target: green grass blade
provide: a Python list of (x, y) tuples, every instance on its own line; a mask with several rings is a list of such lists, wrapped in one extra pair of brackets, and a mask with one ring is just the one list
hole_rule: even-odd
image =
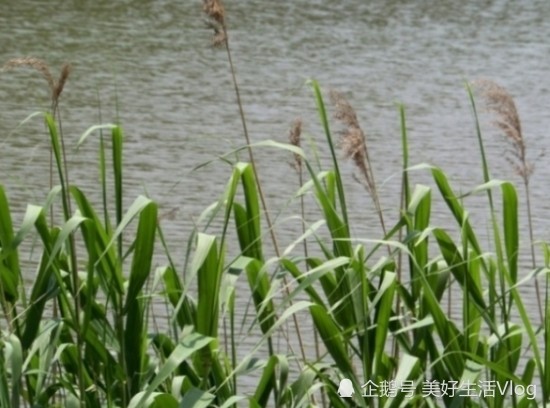
[(138, 227), (136, 235), (134, 254), (131, 267), (125, 309), (128, 307), (129, 302), (133, 301), (138, 298), (138, 295), (150, 274), (155, 243), (155, 236), (157, 224), (158, 210), (157, 204), (152, 201), (145, 205), (140, 212)]
[(175, 309), (175, 314), (173, 318), (175, 318), (180, 328), (182, 328), (186, 325), (195, 325), (195, 314), (188, 299), (184, 300), (184, 303), (178, 308), (181, 297), (184, 293), (184, 289), (180, 279), (175, 270), (171, 266), (167, 267), (162, 275), (164, 283), (166, 295), (170, 303)]
[(313, 305), (309, 308), (316, 328), (328, 351), (343, 374), (344, 375), (350, 377), (354, 376), (352, 367), (346, 349), (345, 335), (323, 307), (319, 305)]
[(269, 358), (267, 363), (264, 368), (262, 375), (255, 390), (254, 397), (253, 397), (256, 403), (259, 407), (265, 408), (268, 402), (270, 393), (273, 391), (276, 386), (276, 367), (278, 363), (278, 358), (274, 355)]
[(64, 173), (64, 168), (62, 156), (62, 148), (59, 134), (55, 123), (55, 119), (51, 115), (47, 114), (45, 116), (46, 125), (49, 130), (50, 137), (51, 141), (52, 150), (54, 154), (57, 169), (61, 187), (62, 187), (62, 198), (63, 208), (65, 219), (69, 219), (70, 215), (69, 206), (69, 198), (66, 190), (67, 186), (65, 181), (67, 176)]
[[(4, 406), (9, 407), (11, 403), (10, 398), (10, 387), (8, 383), (8, 379), (9, 377), (5, 359), (4, 356), (5, 352), (0, 352), (0, 406)], [(5, 346), (5, 341), (2, 339), (0, 339), (0, 349), (4, 350)]]
[(349, 226), (346, 201), (345, 198), (344, 189), (339, 168), (337, 156), (335, 149), (329, 124), (328, 117), (323, 99), (321, 90), (316, 80), (310, 80), (309, 82), (313, 89), (317, 108), (320, 118), (330, 150), (336, 179), (336, 183), (343, 220), (347, 231), (347, 235), (349, 235)]
[(205, 347), (214, 340), (210, 337), (204, 336), (197, 333), (191, 333), (184, 337), (176, 347), (165, 362), (160, 366), (158, 371), (155, 376), (147, 387), (143, 394), (134, 396), (127, 407), (132, 408), (142, 407), (145, 402), (152, 393), (169, 377), (175, 372), (179, 365), (201, 349)]
[(432, 174), (440, 192), (456, 221), (459, 226), (464, 229), (464, 231), (469, 242), (477, 253), (481, 255), (482, 251), (473, 229), (465, 214), (465, 212), (458, 199), (448, 182), (447, 175), (438, 168), (432, 166)]
[(519, 235), (520, 236), (518, 225), (518, 203), (516, 190), (511, 183), (504, 183), (501, 185), (502, 195), (504, 236), (508, 270), (513, 284), (517, 283), (518, 272)]
[(433, 230), (433, 234), (437, 241), (442, 254), (447, 264), (451, 269), (452, 273), (463, 288), (467, 288), (468, 290), (467, 295), (471, 296), (478, 308), (482, 311), (487, 308), (480, 289), (472, 277), (468, 270), (467, 265), (460, 252), (449, 235), (442, 229), (437, 228)]
[(409, 159), (408, 136), (406, 122), (405, 106), (402, 104), (398, 104), (400, 120), (401, 138), (402, 146), (403, 168), (403, 179), (402, 183), (404, 198), (403, 208), (407, 208), (410, 201), (410, 186), (408, 174)]
[(157, 205), (151, 202), (141, 210), (135, 242), (134, 252), (123, 313), (126, 314), (126, 329), (124, 335), (124, 355), (126, 359), (126, 365), (129, 387), (132, 395), (139, 391), (147, 359), (146, 346), (146, 320), (144, 300), (139, 297), (143, 287), (150, 274), (155, 242), (155, 236), (157, 225)]
[(18, 251), (15, 247), (14, 242), (13, 226), (8, 201), (3, 186), (0, 185), (0, 275), (0, 289), (3, 293), (3, 298), (12, 303), (16, 301), (18, 297), (18, 292), (20, 280), (20, 268)]
[(180, 408), (207, 408), (211, 407), (214, 400), (216, 396), (208, 392), (195, 388), (194, 388), (187, 392), (182, 400), (179, 405)]
[(216, 337), (218, 333), (219, 299), (219, 295), (222, 273), (220, 258), (221, 254), (218, 254), (217, 241), (216, 237), (209, 235), (199, 233), (197, 237), (197, 246), (195, 256), (192, 263), (192, 268), (197, 271), (198, 281), (198, 296), (196, 326), (197, 332), (207, 336)]
[(384, 276), (379, 289), (377, 296), (380, 296), (380, 300), (376, 305), (376, 325), (375, 332), (374, 357), (373, 372), (377, 378), (386, 378), (389, 373), (383, 366), (383, 361), (386, 355), (385, 351), (387, 338), (390, 332), (390, 319), (395, 300), (394, 296), (396, 292), (396, 274), (391, 272), (385, 272)]
[(267, 334), (275, 322), (275, 314), (273, 301), (270, 293), (271, 289), (271, 285), (267, 271), (261, 262), (252, 258), (240, 257), (232, 264), (232, 268), (239, 270), (240, 269), (246, 271), (248, 282), (252, 293), (252, 297), (257, 314), (257, 318), (259, 322), (262, 333)]
[[(115, 188), (115, 205), (116, 221), (117, 225), (121, 225), (122, 221), (123, 205), (123, 163), (122, 154), (123, 136), (121, 128), (117, 126), (112, 131), (112, 143), (113, 165), (113, 169)], [(123, 241), (122, 234), (118, 234), (118, 252), (119, 258), (122, 258), (122, 243)]]
[[(97, 251), (100, 256), (97, 260), (97, 267), (101, 275), (103, 285), (106, 292), (112, 294), (116, 293), (121, 296), (124, 291), (122, 274), (120, 268), (120, 264), (116, 254), (115, 248), (111, 247), (111, 236), (109, 230), (105, 229), (93, 208), (86, 197), (81, 190), (75, 187), (71, 187), (71, 192), (75, 200), (82, 215), (92, 221), (95, 229), (95, 238), (94, 242), (97, 247)], [(86, 239), (86, 235), (83, 237)]]
[[(246, 206), (243, 207), (234, 203), (235, 219), (237, 222), (237, 229), (241, 248), (245, 253), (245, 255), (263, 261), (260, 216), (260, 205), (258, 199), (258, 192), (253, 169), (250, 164), (240, 163), (235, 166), (240, 173)], [(234, 196), (234, 190), (231, 195)]]
[(52, 266), (48, 266), (50, 258), (45, 251), (41, 259), (36, 277), (32, 288), (30, 300), (30, 305), (25, 315), (25, 326), (21, 341), (24, 349), (28, 349), (36, 338), (44, 310), (46, 302), (54, 296), (58, 289), (54, 277), (52, 276), (53, 270)]
[(11, 394), (11, 406), (16, 407), (20, 406), (20, 392), (22, 376), (23, 360), (23, 350), (20, 341), (14, 334), (8, 336), (5, 346), (6, 348), (7, 360), (10, 364), (11, 383), (12, 387)]
[(52, 264), (55, 258), (66, 244), (70, 236), (76, 232), (80, 227), (83, 222), (87, 220), (86, 218), (78, 214), (76, 214), (65, 222), (54, 244), (50, 255), (51, 257), (50, 261), (47, 266), (48, 269)]

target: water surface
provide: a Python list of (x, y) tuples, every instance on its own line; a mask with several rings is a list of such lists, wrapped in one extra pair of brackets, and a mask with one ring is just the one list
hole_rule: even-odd
[[(399, 194), (401, 157), (399, 121), (396, 102), (406, 105), (412, 164), (425, 162), (444, 167), (456, 190), (466, 192), (483, 181), (473, 121), (464, 86), (465, 80), (492, 78), (513, 93), (520, 113), (530, 158), (537, 161), (532, 183), (536, 239), (548, 239), (548, 161), (538, 155), (549, 148), (548, 128), (550, 44), (550, 3), (540, 0), (527, 3), (502, 0), (457, 2), (447, 1), (262, 1), (226, 1), (230, 39), (252, 141), (272, 139), (285, 142), (292, 119), (302, 117), (306, 134), (318, 147), (321, 162), (328, 168), (328, 156), (307, 78), (316, 78), (325, 90), (333, 88), (344, 92), (356, 109), (367, 137), (387, 217), (395, 219)], [(98, 1), (48, 2), (25, 0), (4, 2), (0, 14), (0, 64), (20, 56), (35, 56), (48, 61), (55, 76), (63, 62), (71, 62), (74, 68), (61, 99), (63, 126), (69, 148), (74, 152), (79, 137), (90, 125), (119, 120), (125, 129), (126, 204), (145, 191), (159, 202), (164, 213), (176, 209), (175, 218), (163, 224), (176, 260), (181, 266), (187, 239), (199, 214), (222, 193), (230, 168), (216, 158), (243, 144), (242, 130), (224, 51), (210, 47), (211, 32), (205, 27), (200, 2), (148, 1)], [(21, 216), (27, 202), (42, 203), (49, 186), (47, 137), (38, 118), (17, 129), (17, 125), (32, 112), (49, 108), (46, 81), (33, 71), (0, 72), (0, 182), (6, 186), (13, 207)], [(270, 208), (277, 217), (277, 233), (283, 246), (299, 236), (299, 221), (289, 216), (297, 213), (297, 202), (289, 202), (297, 187), (290, 156), (278, 150), (257, 150), (260, 173)], [(369, 197), (352, 178), (353, 167), (344, 167), (354, 233), (360, 237), (378, 238), (378, 223)], [(71, 158), (71, 178), (98, 202), (97, 137), (91, 137)], [(491, 129), (485, 116), (486, 147), (493, 177), (521, 181), (507, 161), (508, 147), (501, 135)], [(483, 236), (488, 215), (483, 197), (473, 197), (465, 201)], [(433, 226), (452, 226), (451, 216), (442, 204), (433, 208)], [(413, 172), (413, 181), (433, 185), (427, 172)], [(527, 241), (523, 240), (522, 273), (529, 271)], [(307, 221), (314, 222), (319, 214), (312, 206)], [(212, 164), (193, 172), (197, 165), (213, 160)], [(526, 222), (522, 218), (522, 236), (527, 239)]]

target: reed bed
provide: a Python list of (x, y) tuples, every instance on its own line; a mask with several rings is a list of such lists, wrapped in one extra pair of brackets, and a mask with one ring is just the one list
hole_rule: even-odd
[[(226, 48), (249, 160), (232, 164), (223, 195), (200, 215), (200, 225), (222, 224), (220, 231), (192, 230), (185, 253), (170, 253), (155, 197), (138, 196), (130, 203), (124, 202), (124, 135), (120, 124), (93, 126), (80, 137), (80, 144), (99, 139), (99, 186), (103, 199), (99, 206), (93, 205), (87, 193), (69, 180), (58, 103), (70, 70), (66, 67), (56, 82), (44, 62), (30, 58), (9, 62), (5, 67), (30, 66), (47, 78), (52, 95), (52, 111), (42, 114), (52, 149), (52, 184), (44, 205), (28, 205), (22, 223), (13, 225), (13, 211), (0, 180), (0, 303), (3, 323), (0, 339), (0, 407), (291, 407), (535, 407), (550, 404), (548, 268), (550, 247), (544, 243), (541, 263), (532, 255), (532, 269), (524, 272), (518, 263), (520, 237), (518, 196), (514, 184), (490, 178), (476, 103), (476, 91), (497, 115), (497, 124), (515, 149), (516, 166), (525, 183), (527, 197), (530, 170), (513, 98), (499, 103), (485, 87), (466, 85), (472, 109), (472, 140), (479, 142), (484, 183), (465, 194), (456, 194), (443, 170), (427, 164), (410, 166), (405, 108), (399, 107), (402, 141), (402, 204), (392, 217), (382, 212), (367, 141), (351, 103), (338, 92), (331, 92), (335, 120), (343, 125), (341, 143), (335, 141), (323, 90), (315, 80), (309, 82), (332, 160), (330, 168), (317, 168), (300, 142), (302, 121), (294, 121), (288, 143), (264, 141), (254, 147), (249, 139), (244, 111), (232, 63), (224, 7), (218, 0), (204, 1), (215, 44)], [(284, 149), (296, 169), (296, 183), (289, 183), (289, 197), (299, 201), (303, 230), (290, 247), (280, 249), (254, 161), (255, 148)], [(371, 196), (366, 207), (378, 215), (383, 231), (382, 236), (353, 236), (348, 221), (353, 210), (347, 204), (338, 145), (358, 169), (357, 179)], [(486, 195), (492, 250), (485, 249), (468, 216), (468, 195)], [(254, 346), (243, 355), (238, 330), (246, 324), (238, 318), (235, 305), (241, 301), (250, 303), (248, 333), (256, 333)], [(518, 289), (544, 279), (545, 294), (538, 288), (541, 320), (532, 317)], [(26, 270), (21, 258), (21, 243), (36, 239), (39, 262), (35, 271)], [(439, 227), (431, 224), (431, 207), (436, 198), (445, 201), (451, 226)], [(313, 196), (322, 214), (318, 221), (305, 223), (306, 195)], [(408, 174), (411, 170), (428, 172), (433, 186), (411, 184)], [(445, 311), (442, 300), (458, 289), (453, 306), (460, 314), (454, 318)], [(167, 325), (158, 326), (158, 301), (165, 306)], [(227, 241), (237, 236), (239, 254), (228, 254)], [(167, 263), (153, 270), (152, 259), (161, 250)], [(252, 390), (243, 386), (243, 378), (258, 378)], [(184, 256), (184, 267), (178, 267), (172, 260)], [(35, 276), (30, 287), (25, 286), (23, 277)], [(504, 112), (494, 106), (508, 106)]]

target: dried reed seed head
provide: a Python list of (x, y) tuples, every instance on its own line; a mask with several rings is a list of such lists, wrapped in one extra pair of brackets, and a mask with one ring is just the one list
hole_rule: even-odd
[(359, 123), (355, 111), (351, 105), (344, 96), (339, 91), (331, 90), (329, 94), (330, 99), (336, 110), (334, 115), (335, 119), (339, 120), (346, 125), (351, 127), (355, 127), (360, 128)]
[(72, 68), (70, 64), (65, 63), (62, 67), (59, 79), (56, 83), (47, 64), (44, 60), (32, 57), (23, 57), (21, 58), (15, 58), (8, 61), (2, 68), (2, 70), (10, 70), (22, 67), (29, 67), (39, 72), (47, 81), (53, 100), (57, 100), (62, 92), (65, 84), (70, 74)]
[(72, 66), (70, 64), (66, 63), (62, 66), (62, 68), (61, 73), (54, 90), (52, 96), (54, 100), (57, 100), (61, 94), (64, 88), (64, 86), (72, 70)]
[(365, 155), (365, 139), (363, 131), (358, 127), (350, 127), (349, 129), (345, 130), (342, 134), (340, 141), (340, 146), (346, 158), (351, 159), (360, 167), (363, 166), (358, 163), (363, 163), (366, 158)]
[[(344, 133), (343, 131), (340, 141), (340, 146), (346, 158), (351, 159), (364, 179), (360, 182), (365, 186), (370, 194), (373, 194), (375, 190), (374, 183), (367, 154), (365, 142), (365, 137), (363, 131), (358, 127), (349, 127)], [(355, 176), (353, 177), (357, 180), (361, 180)]]
[(363, 177), (362, 183), (367, 189), (370, 194), (376, 194), (375, 186), (368, 154), (365, 135), (359, 124), (355, 111), (351, 105), (343, 95), (333, 89), (330, 93), (330, 98), (336, 109), (334, 116), (337, 120), (341, 121), (346, 127), (341, 133), (340, 146), (346, 158), (352, 160)]
[(512, 167), (515, 173), (521, 177), (526, 180), (528, 180), (531, 175), (533, 174), (534, 170), (534, 165), (531, 163), (525, 163), (525, 164), (520, 160), (514, 160), (508, 156), (507, 160)]
[(520, 118), (513, 98), (506, 89), (493, 81), (486, 79), (474, 81), (473, 85), (478, 89), (488, 111), (495, 115), (495, 119), (492, 124), (502, 131), (513, 147), (513, 159), (508, 158), (513, 167), (515, 172), (527, 181), (534, 168), (526, 159), (526, 147), (522, 132)]
[[(297, 147), (301, 147), (301, 139), (302, 121), (299, 117), (293, 121), (289, 134), (289, 143)], [(293, 167), (297, 170), (301, 169), (302, 163), (302, 158), (299, 154), (294, 154), (294, 163)]]
[(490, 80), (478, 80), (473, 83), (478, 88), (488, 110), (497, 116), (497, 118), (494, 123), (514, 144), (518, 143), (519, 147), (524, 148), (524, 144), (519, 115), (513, 98), (503, 87)]
[(340, 121), (348, 127), (341, 134), (340, 146), (342, 149), (346, 157), (351, 159), (357, 162), (365, 159), (365, 136), (359, 124), (355, 111), (351, 105), (342, 94), (332, 89), (329, 96), (336, 110), (335, 111), (334, 118)]
[(300, 141), (301, 137), (302, 121), (299, 117), (293, 121), (291, 129), (290, 128), (289, 139), (290, 143), (295, 146), (300, 147), (301, 143)]
[(203, 0), (203, 10), (206, 15), (221, 25), (224, 25), (225, 17), (225, 12), (221, 0)]
[(225, 32), (217, 29), (215, 29), (215, 33), (212, 39), (212, 45), (215, 47), (219, 47), (225, 45), (227, 40), (227, 36), (226, 36)]
[(2, 70), (12, 70), (21, 67), (28, 67), (33, 69), (37, 71), (45, 78), (52, 93), (53, 94), (56, 88), (55, 81), (50, 71), (48, 66), (45, 61), (37, 58), (31, 57), (24, 57), (18, 58), (11, 59), (3, 66)]

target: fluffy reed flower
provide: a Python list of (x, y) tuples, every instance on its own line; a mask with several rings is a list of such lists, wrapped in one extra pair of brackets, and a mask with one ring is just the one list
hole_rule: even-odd
[(203, 0), (203, 10), (208, 17), (215, 21), (219, 24), (223, 26), (225, 21), (225, 11), (221, 0)]
[[(386, 236), (386, 229), (379, 195), (377, 190), (371, 162), (369, 157), (365, 134), (361, 128), (354, 109), (342, 94), (333, 90), (329, 93), (331, 101), (335, 107), (335, 119), (341, 122), (345, 127), (341, 132), (340, 146), (343, 151), (346, 158), (351, 159), (359, 171), (359, 176), (354, 176), (356, 180), (363, 185), (371, 197), (376, 208), (384, 236)], [(392, 252), (388, 246), (388, 253)]]
[(206, 15), (208, 19), (206, 22), (207, 26), (213, 29), (214, 33), (212, 40), (213, 46), (220, 46), (226, 44), (227, 38), (227, 33), (225, 27), (225, 11), (222, 4), (221, 0), (203, 0), (203, 10)]
[(28, 67), (33, 69), (40, 73), (47, 82), (49, 87), (52, 94), (56, 86), (55, 81), (52, 75), (46, 62), (40, 59), (32, 57), (23, 57), (21, 58), (17, 58), (11, 59), (3, 66), (3, 70), (12, 70), (21, 67)]
[(53, 99), (57, 101), (63, 90), (66, 82), (72, 70), (72, 66), (69, 64), (65, 63), (62, 67), (60, 75), (52, 94), (53, 98)]
[(495, 119), (493, 123), (498, 129), (502, 131), (506, 138), (511, 144), (513, 157), (509, 160), (517, 174), (523, 178), (526, 184), (533, 171), (533, 165), (527, 161), (526, 154), (526, 146), (522, 131), (519, 115), (513, 98), (506, 89), (494, 82), (489, 80), (478, 80), (473, 85), (478, 89), (488, 111), (494, 114)]
[[(297, 147), (301, 147), (301, 137), (302, 121), (299, 117), (293, 121), (292, 126), (289, 133), (289, 143)], [(295, 170), (300, 171), (302, 166), (302, 158), (299, 154), (294, 154), (294, 166)]]
[[(528, 162), (526, 156), (526, 146), (522, 131), (519, 115), (514, 101), (512, 97), (506, 89), (492, 81), (488, 80), (478, 80), (472, 84), (478, 89), (488, 111), (494, 114), (494, 119), (493, 123), (498, 129), (502, 131), (506, 138), (512, 146), (512, 157), (508, 158), (516, 173), (522, 178), (524, 183), (529, 234), (532, 266), (533, 270), (536, 266), (536, 257), (534, 247), (534, 237), (530, 193), (529, 180), (534, 170), (534, 165)], [(535, 278), (535, 290), (541, 323), (544, 323), (543, 302), (539, 285), (538, 280)], [(538, 157), (542, 157), (545, 152), (541, 152)]]
[(22, 67), (28, 67), (33, 69), (40, 73), (44, 78), (47, 81), (51, 94), (52, 101), (56, 103), (60, 96), (71, 71), (71, 65), (66, 63), (62, 67), (59, 79), (56, 82), (47, 64), (44, 60), (32, 57), (22, 57), (20, 58), (15, 58), (10, 60), (3, 66), (2, 70), (11, 70)]
[(330, 90), (330, 99), (335, 108), (335, 113), (333, 117), (345, 125), (345, 129), (341, 132), (340, 146), (346, 158), (351, 159), (359, 170), (364, 179), (364, 184), (371, 195), (375, 195), (376, 191), (367, 148), (365, 135), (359, 124), (355, 111), (351, 105), (342, 94), (334, 90)]

